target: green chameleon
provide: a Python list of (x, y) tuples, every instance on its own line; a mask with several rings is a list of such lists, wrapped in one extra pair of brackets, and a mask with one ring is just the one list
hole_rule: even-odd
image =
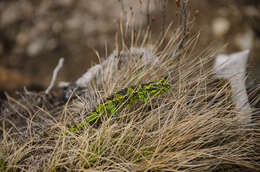
[(102, 103), (96, 106), (94, 110), (86, 117), (84, 121), (83, 121), (75, 127), (68, 128), (70, 129), (68, 130), (72, 132), (81, 128), (86, 125), (86, 123), (92, 124), (93, 123), (98, 119), (105, 114), (110, 114), (111, 116), (115, 114), (118, 108), (122, 107), (123, 105), (127, 105), (137, 101), (140, 100), (147, 102), (148, 98), (151, 97), (164, 93), (170, 88), (170, 84), (167, 82), (165, 78), (160, 78), (155, 81), (126, 88), (123, 89), (113, 94), (109, 97)]

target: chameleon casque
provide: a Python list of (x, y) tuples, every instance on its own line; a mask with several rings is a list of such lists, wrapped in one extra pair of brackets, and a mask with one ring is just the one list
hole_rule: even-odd
[(68, 128), (70, 132), (76, 131), (86, 125), (87, 123), (92, 124), (98, 119), (104, 115), (107, 114), (112, 115), (110, 116), (114, 115), (119, 108), (125, 105), (128, 105), (134, 102), (141, 100), (145, 102), (147, 102), (148, 98), (151, 97), (164, 93), (170, 88), (170, 84), (166, 81), (166, 78), (161, 78), (151, 82), (147, 83), (125, 88), (113, 94), (107, 98), (104, 102), (97, 105), (93, 111), (89, 113), (85, 119), (85, 120), (80, 123), (75, 127)]

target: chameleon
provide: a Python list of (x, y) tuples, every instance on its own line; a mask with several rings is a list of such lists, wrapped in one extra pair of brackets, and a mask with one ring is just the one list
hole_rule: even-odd
[(151, 97), (164, 93), (170, 89), (170, 85), (166, 80), (164, 77), (148, 83), (138, 85), (125, 88), (113, 94), (107, 98), (104, 102), (97, 105), (92, 112), (90, 112), (84, 120), (74, 127), (69, 128), (69, 131), (73, 132), (78, 130), (80, 129), (88, 123), (91, 124), (101, 117), (106, 114), (110, 114), (110, 116), (112, 116), (116, 113), (117, 109), (125, 105), (128, 105), (140, 100), (147, 102), (148, 98)]

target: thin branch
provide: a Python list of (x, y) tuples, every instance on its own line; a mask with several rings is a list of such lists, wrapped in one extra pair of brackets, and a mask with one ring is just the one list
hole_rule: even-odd
[(123, 1), (124, 0), (118, 0), (121, 6), (122, 13), (123, 17), (127, 17), (125, 7)]
[(181, 16), (180, 20), (181, 18), (181, 23), (183, 26), (183, 38), (180, 43), (178, 48), (182, 48), (184, 41), (187, 35), (187, 5), (189, 2), (189, 0), (181, 0), (180, 4), (181, 12)]
[(146, 13), (147, 19), (147, 25), (150, 29), (151, 25), (151, 21), (150, 10), (150, 0), (148, 0), (147, 3)]
[(163, 0), (162, 5), (162, 9), (161, 13), (162, 17), (162, 32), (161, 30), (162, 36), (164, 34), (166, 23), (166, 14), (167, 10), (168, 0)]
[(183, 34), (186, 35), (187, 29), (187, 5), (189, 0), (182, 0), (181, 3), (181, 10), (183, 18), (182, 23), (183, 21)]

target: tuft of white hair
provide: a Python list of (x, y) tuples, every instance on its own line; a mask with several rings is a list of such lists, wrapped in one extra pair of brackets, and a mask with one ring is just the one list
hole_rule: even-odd
[(232, 100), (237, 110), (241, 112), (241, 116), (240, 117), (241, 121), (243, 124), (247, 124), (251, 122), (251, 116), (252, 110), (249, 103), (245, 84), (246, 72), (246, 68), (249, 52), (249, 50), (246, 50), (239, 52), (228, 55), (224, 54), (217, 55), (215, 60), (214, 67), (214, 72), (217, 78), (221, 79), (225, 79), (229, 81), (230, 81), (231, 85), (232, 96)]
[(99, 85), (101, 81), (98, 81), (101, 79), (99, 75), (102, 69), (105, 72), (103, 73), (108, 74), (110, 69), (108, 66), (113, 65), (111, 66), (115, 66), (116, 62), (116, 58), (118, 55), (122, 56), (125, 61), (127, 62), (127, 59), (130, 54), (134, 54), (138, 55), (142, 57), (142, 62), (146, 65), (153, 63), (158, 63), (158, 59), (153, 53), (151, 48), (137, 48), (133, 47), (129, 49), (131, 50), (123, 50), (118, 53), (118, 51), (114, 51), (108, 56), (106, 60), (105, 60), (100, 64), (98, 64), (92, 67), (85, 73), (79, 78), (75, 82), (77, 86), (84, 87), (86, 87), (91, 81), (96, 76), (98, 85)]

